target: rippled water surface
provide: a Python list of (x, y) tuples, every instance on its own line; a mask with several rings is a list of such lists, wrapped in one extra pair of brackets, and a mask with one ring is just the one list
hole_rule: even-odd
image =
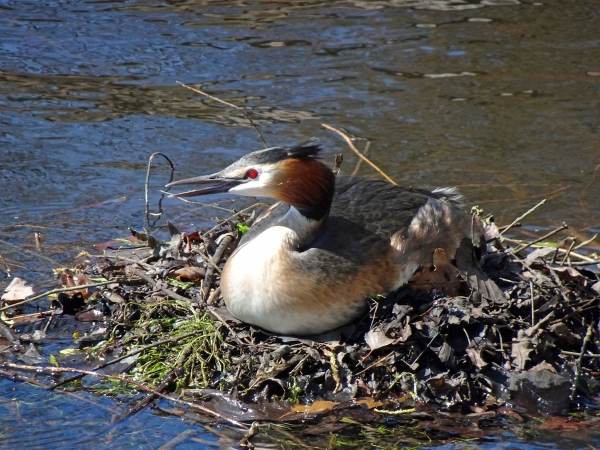
[[(69, 264), (80, 250), (96, 253), (96, 244), (128, 235), (127, 227), (144, 227), (144, 183), (149, 155), (162, 151), (176, 164), (177, 178), (210, 172), (263, 145), (242, 114), (179, 86), (176, 81), (192, 85), (246, 110), (257, 123), (269, 145), (287, 145), (318, 135), (331, 161), (335, 153), (345, 153), (344, 172), (351, 173), (358, 161), (339, 137), (321, 127), (324, 122), (356, 136), (359, 149), (370, 141), (370, 158), (401, 185), (458, 186), (469, 202), (495, 214), (498, 223), (507, 223), (545, 197), (550, 201), (527, 219), (532, 226), (549, 229), (566, 220), (574, 234), (587, 237), (600, 227), (600, 147), (600, 6), (596, 0), (558, 1), (477, 0), (301, 1), (0, 1), (0, 287), (9, 282), (8, 272), (38, 283), (49, 280), (51, 268)], [(5, 380), (1, 382), (3, 411), (11, 414), (9, 440), (15, 448), (58, 448), (71, 441), (83, 445), (95, 436), (89, 426), (95, 416), (99, 422), (95, 447), (102, 449), (110, 414), (71, 399), (55, 398)], [(156, 437), (144, 442), (126, 425), (115, 427), (109, 436), (121, 445), (132, 442), (150, 449), (170, 440), (189, 425), (144, 414)], [(195, 210), (171, 199), (162, 202), (167, 216), (183, 230), (207, 223), (219, 210)], [(169, 167), (158, 157), (152, 172), (149, 197), (154, 210), (160, 197), (158, 190), (169, 180)], [(13, 396), (38, 405), (22, 416), (11, 410)], [(35, 250), (34, 232), (42, 233), (42, 256)], [(373, 178), (376, 174), (364, 164), (359, 173)], [(39, 418), (40, 427), (31, 429), (31, 413)]]

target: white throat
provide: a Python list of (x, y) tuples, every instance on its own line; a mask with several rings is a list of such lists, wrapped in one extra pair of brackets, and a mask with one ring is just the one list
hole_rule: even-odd
[(229, 311), (240, 320), (277, 332), (304, 332), (310, 328), (308, 317), (305, 317), (303, 312), (297, 314), (293, 313), (297, 300), (294, 293), (297, 288), (290, 280), (294, 271), (293, 254), (313, 242), (321, 222), (305, 218), (296, 208), (290, 207), (289, 211), (273, 226), (260, 233), (257, 237), (238, 248), (228, 261), (222, 273), (221, 284), (222, 293)]

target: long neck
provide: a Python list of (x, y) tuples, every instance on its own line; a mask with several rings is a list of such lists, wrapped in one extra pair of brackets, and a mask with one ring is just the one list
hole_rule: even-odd
[(288, 212), (279, 220), (278, 225), (288, 228), (293, 231), (294, 234), (288, 236), (289, 238), (284, 245), (288, 245), (289, 250), (300, 251), (310, 246), (310, 245), (316, 238), (322, 232), (326, 216), (319, 220), (315, 220), (308, 218), (292, 205)]
[(323, 164), (315, 160), (288, 159), (284, 162), (285, 168), (281, 173), (291, 175), (276, 181), (279, 186), (277, 198), (294, 207), (299, 213), (307, 219), (320, 222), (328, 217), (335, 189), (335, 176), (331, 170)]

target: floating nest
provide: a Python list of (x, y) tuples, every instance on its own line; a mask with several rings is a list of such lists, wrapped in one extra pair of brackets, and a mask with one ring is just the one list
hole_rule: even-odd
[[(226, 221), (206, 232), (182, 233), (170, 224), (171, 242), (165, 245), (142, 233), (133, 232), (135, 244), (113, 245), (100, 257), (80, 256), (80, 264), (74, 269), (61, 271), (50, 311), (24, 316), (18, 311), (16, 288), (8, 287), (3, 299), (14, 328), (2, 327), (2, 332), (13, 344), (11, 356), (4, 353), (3, 375), (32, 370), (60, 373), (51, 388), (59, 388), (87, 376), (101, 376), (106, 390), (116, 380), (148, 393), (132, 402), (124, 416), (141, 409), (157, 397), (176, 392), (182, 396), (173, 399), (205, 421), (219, 419), (237, 423), (256, 420), (291, 421), (331, 415), (340, 410), (354, 410), (354, 419), (364, 423), (387, 416), (408, 418), (428, 411), (453, 410), (484, 413), (492, 410), (512, 417), (532, 413), (558, 413), (581, 408), (597, 396), (600, 371), (600, 352), (598, 348), (600, 285), (598, 260), (578, 253), (572, 239), (553, 245), (537, 241), (529, 243), (509, 240), (490, 222), (488, 228), (488, 253), (477, 262), (469, 245), (458, 250), (451, 297), (429, 278), (443, 267), (430, 267), (415, 282), (386, 298), (372, 298), (370, 312), (358, 321), (324, 335), (309, 337), (277, 336), (241, 322), (229, 315), (219, 295), (220, 271), (252, 219), (240, 214), (236, 221)], [(76, 347), (51, 357), (52, 366), (41, 367), (47, 358), (38, 359), (29, 343), (39, 344), (64, 331), (74, 333)]]

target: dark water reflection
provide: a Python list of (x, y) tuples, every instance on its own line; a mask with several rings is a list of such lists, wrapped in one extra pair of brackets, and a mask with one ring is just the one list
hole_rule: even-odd
[[(459, 186), (470, 201), (495, 214), (499, 222), (506, 223), (545, 197), (551, 201), (527, 220), (534, 226), (551, 228), (565, 219), (578, 235), (600, 230), (600, 175), (593, 174), (600, 161), (598, 132), (600, 104), (600, 12), (596, 0), (542, 2), (507, 0), (469, 1), (417, 0), (308, 2), (262, 1), (102, 1), (72, 2), (0, 1), (0, 254), (14, 273), (33, 281), (47, 280), (52, 266), (69, 265), (78, 250), (95, 251), (95, 244), (127, 235), (127, 227), (143, 227), (145, 166), (150, 154), (160, 150), (175, 161), (180, 177), (209, 172), (262, 145), (242, 114), (176, 85), (176, 80), (199, 87), (250, 112), (270, 145), (294, 143), (315, 135), (320, 137), (329, 154), (345, 152), (344, 171), (351, 172), (357, 161), (343, 143), (319, 124), (324, 123), (343, 128), (360, 138), (359, 147), (369, 139), (372, 159), (399, 183), (430, 186)], [(217, 210), (191, 211), (181, 203), (168, 200), (165, 205), (169, 218), (183, 228), (204, 224)], [(155, 205), (170, 171), (158, 160), (152, 176), (151, 200)], [(42, 232), (44, 259), (37, 256), (33, 240), (34, 231)], [(6, 268), (1, 264), (0, 282), (7, 283)], [(361, 174), (374, 175), (365, 166)]]

